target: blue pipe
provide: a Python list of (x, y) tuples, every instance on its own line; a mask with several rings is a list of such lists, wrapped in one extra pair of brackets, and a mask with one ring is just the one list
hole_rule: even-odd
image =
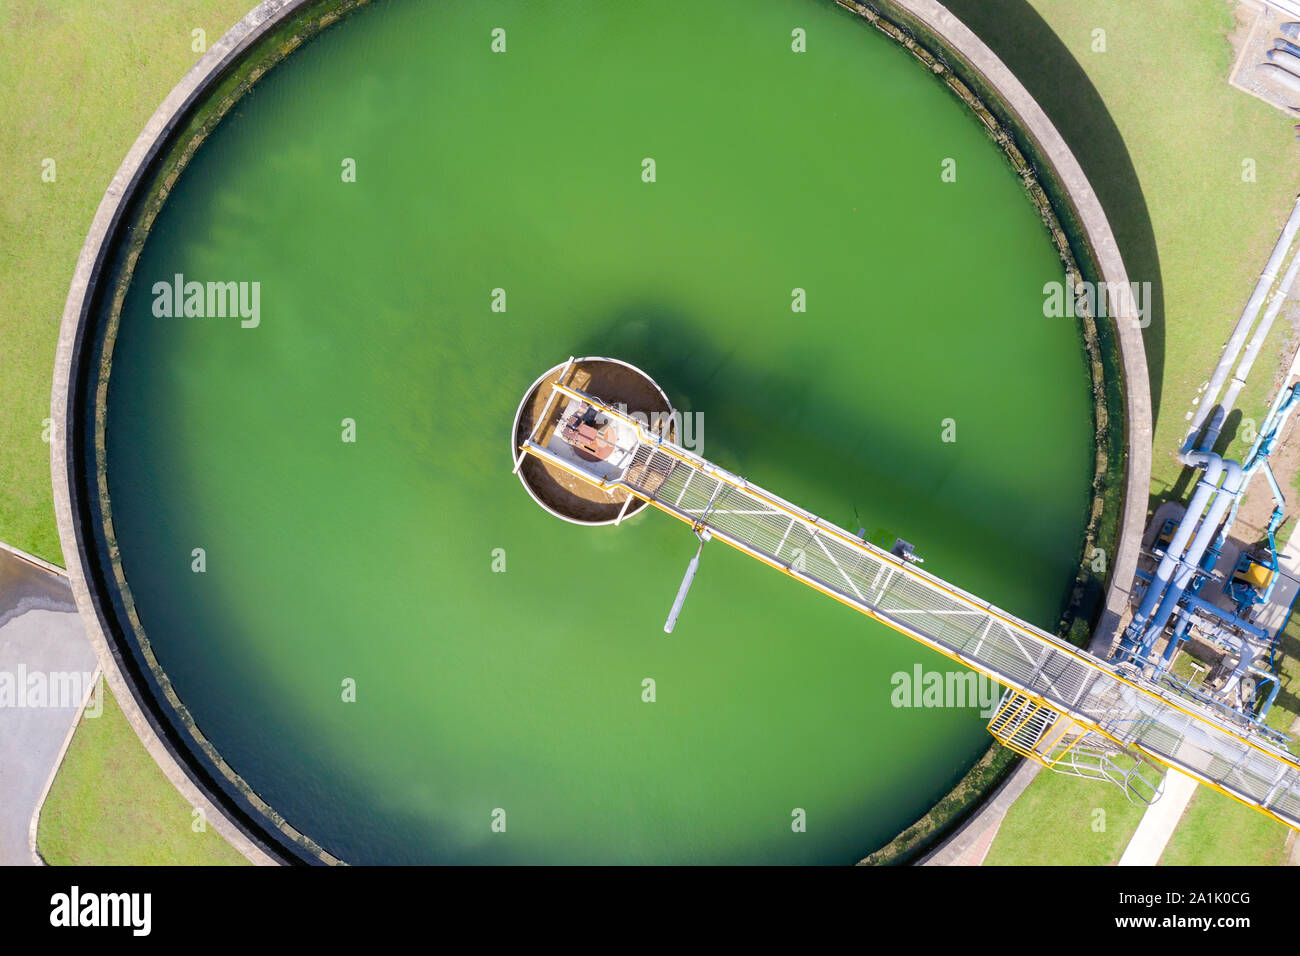
[[(1279, 577), (1279, 567), (1273, 526), (1271, 521), (1268, 531), (1268, 542), (1270, 557), (1269, 568), (1272, 573), (1268, 584), (1259, 599), (1259, 603), (1267, 603), (1270, 599)], [(1280, 509), (1275, 514), (1281, 515)]]
[(1257, 458), (1267, 458), (1271, 453), (1290, 413), (1300, 398), (1300, 392), (1295, 384), (1279, 392), (1249, 453), (1246, 457), (1247, 464), (1254, 466)]
[(1208, 422), (1205, 433), (1200, 446), (1211, 450), (1217, 442), (1227, 415), (1227, 410), (1221, 405), (1217, 405)]
[[(1279, 392), (1265, 419), (1264, 424), (1250, 450), (1244, 458), (1244, 469), (1247, 481), (1260, 467), (1264, 467), (1279, 510), (1284, 510), (1285, 498), (1269, 468), (1267, 462), (1293, 409), (1300, 401), (1300, 387), (1293, 385)], [(1234, 504), (1230, 520), (1235, 519), (1238, 505)]]
[(1189, 613), (1183, 612), (1181, 617), (1159, 663), (1159, 671), (1163, 673), (1168, 669), (1177, 650), (1186, 639), (1186, 633), (1191, 623), (1191, 617)]
[(1285, 503), (1285, 498), (1267, 461), (1262, 461), (1261, 466), (1275, 498), (1279, 504), (1278, 511), (1282, 510)]
[(1266, 530), (1270, 557), (1269, 568), (1273, 572), (1269, 584), (1258, 600), (1262, 603), (1267, 603), (1277, 582), (1279, 569), (1277, 555), (1275, 532), (1284, 520), (1286, 499), (1267, 460), (1273, 449), (1293, 409), (1300, 400), (1300, 388), (1293, 385), (1279, 393), (1265, 421), (1265, 426), (1256, 440), (1247, 459), (1247, 477), (1256, 470), (1262, 468), (1275, 499), (1276, 505)]
[[(1142, 647), (1148, 648), (1155, 642), (1197, 571), (1200, 560), (1228, 509), (1238, 496), (1244, 477), (1241, 465), (1233, 460), (1220, 461), (1221, 469), (1225, 474), (1222, 486), (1214, 490), (1213, 502), (1178, 567), (1155, 612), (1151, 616), (1141, 638)], [(1206, 476), (1211, 475), (1208, 466)]]
[(1199, 565), (1198, 572), (1187, 592), (1192, 596), (1199, 595), (1201, 589), (1210, 578), (1222, 554), (1222, 550), (1226, 536), (1226, 531), (1229, 526), (1226, 522), (1212, 545), (1207, 550)]
[[(1181, 602), (1189, 607), (1217, 618), (1225, 624), (1240, 629), (1262, 641), (1274, 639), (1268, 631), (1241, 618), (1196, 595), (1184, 594)], [(1150, 582), (1152, 575), (1140, 569), (1136, 573), (1137, 579)], [(1295, 597), (1300, 597), (1299, 591)]]
[(1187, 509), (1157, 568), (1152, 581), (1122, 640), (1116, 657), (1129, 657), (1139, 645), (1147, 622), (1179, 565), (1194, 530), (1211, 499), (1217, 492), (1217, 485), (1224, 466), (1222, 458), (1210, 451), (1200, 450), (1189, 455), (1192, 465), (1204, 467), (1204, 472), (1196, 487)]
[(1204, 599), (1186, 594), (1183, 602), (1189, 606), (1218, 618), (1226, 624), (1233, 626), (1253, 636), (1262, 641), (1269, 639), (1269, 633), (1264, 629), (1249, 623), (1239, 617), (1234, 616)]
[[(1246, 482), (1258, 470), (1262, 469), (1275, 499), (1276, 504), (1266, 530), (1268, 540), (1269, 560), (1267, 566), (1273, 574), (1264, 592), (1258, 595), (1255, 603), (1268, 603), (1278, 578), (1278, 564), (1275, 533), (1284, 520), (1286, 499), (1267, 460), (1292, 409), (1300, 398), (1300, 392), (1293, 386), (1280, 393), (1266, 420), (1264, 429), (1258, 437), (1246, 459), (1245, 474)], [(1241, 500), (1237, 498), (1219, 540), (1223, 540), (1236, 515)]]

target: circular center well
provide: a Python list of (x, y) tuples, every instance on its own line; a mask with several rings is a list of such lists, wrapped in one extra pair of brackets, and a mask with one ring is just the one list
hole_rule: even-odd
[[(512, 423), (512, 457), (523, 485), (538, 504), (553, 515), (574, 523), (596, 525), (616, 523), (645, 507), (643, 500), (621, 488), (605, 489), (602, 485), (616, 478), (629, 466), (627, 451), (639, 433), (660, 435), (673, 441), (681, 428), (665, 393), (645, 372), (615, 358), (571, 358), (545, 373), (527, 390)], [(600, 411), (582, 396), (590, 396), (616, 407), (632, 421)]]

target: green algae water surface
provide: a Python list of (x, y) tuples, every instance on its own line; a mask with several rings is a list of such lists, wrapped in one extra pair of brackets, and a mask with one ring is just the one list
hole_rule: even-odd
[[(615, 355), (649, 371), (681, 410), (699, 414), (706, 457), (888, 547), (901, 534), (939, 575), (1050, 628), (1074, 574), (1092, 470), (1089, 382), (1077, 326), (1042, 316), (1042, 285), (1064, 277), (1046, 231), (1004, 157), (965, 108), (903, 50), (833, 5), (809, 0), (495, 3), (379, 0), (308, 44), (267, 75), (210, 136), (181, 177), (146, 243), (123, 308), (108, 397), (107, 460), (115, 529), (140, 620), (179, 697), (232, 768), (293, 825), (348, 862), (849, 863), (892, 838), (944, 794), (988, 745), (978, 707), (917, 707), (897, 676), (954, 667), (913, 642), (720, 544), (710, 544), (674, 634), (661, 628), (695, 541), (683, 525), (649, 509), (621, 527), (576, 528), (541, 511), (511, 473), (510, 426), (526, 386), (568, 355)], [(259, 283), (258, 320), (155, 316), (153, 285), (186, 280)], [(506, 52), (491, 52), (492, 29), (506, 29)], [(806, 31), (807, 53), (791, 52), (793, 29)], [(807, 311), (792, 312), (793, 289), (805, 290)]]

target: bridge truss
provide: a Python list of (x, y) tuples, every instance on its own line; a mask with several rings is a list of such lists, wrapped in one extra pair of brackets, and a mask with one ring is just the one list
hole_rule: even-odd
[(683, 448), (600, 398), (556, 382), (554, 390), (635, 428), (628, 464), (613, 478), (601, 478), (582, 471), (530, 438), (519, 448), (610, 493), (621, 489), (691, 526), (701, 536), (715, 538), (1002, 684), (1007, 690), (989, 728), (999, 742), (1060, 772), (1112, 780), (1139, 803), (1157, 799), (1160, 787), (1141, 768), (1154, 764), (1175, 768), (1300, 831), (1300, 761), (1226, 716), (1148, 682), (1134, 668), (1107, 663)]

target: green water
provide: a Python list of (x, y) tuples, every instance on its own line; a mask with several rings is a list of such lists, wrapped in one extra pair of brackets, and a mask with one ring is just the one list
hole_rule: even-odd
[[(886, 546), (906, 536), (935, 573), (1050, 628), (1074, 571), (1091, 470), (1089, 385), (1076, 326), (1042, 316), (1042, 285), (1063, 275), (1047, 235), (1006, 161), (963, 107), (905, 52), (831, 4), (805, 0), (497, 3), (378, 0), (274, 69), (217, 129), (180, 179), (143, 251), (124, 310), (109, 392), (108, 477), (125, 570), (155, 652), (204, 733), (259, 795), (326, 848), (352, 862), (850, 862), (889, 839), (947, 791), (988, 744), (977, 709), (892, 707), (891, 674), (952, 666), (913, 642), (719, 544), (710, 545), (675, 634), (661, 627), (695, 540), (679, 522), (648, 512), (617, 528), (575, 528), (539, 510), (510, 472), (509, 427), (524, 388), (570, 354), (616, 355), (651, 372), (679, 408), (704, 413), (704, 455)], [(261, 326), (248, 330), (231, 319), (154, 318), (152, 284), (178, 273), (190, 279), (261, 282)], [(490, 53), (490, 30), (507, 28), (507, 53)], [(808, 53), (790, 52), (792, 28), (807, 30)], [(807, 289), (808, 312), (791, 313), (793, 288)], [(657, 183), (641, 182), (642, 158), (657, 160)], [(207, 573), (190, 571), (194, 547), (206, 549)], [(356, 159), (357, 183), (341, 182), (343, 158)], [(507, 289), (507, 312), (489, 310), (496, 287)], [(356, 443), (341, 442), (342, 419), (356, 420)], [(957, 159), (957, 182), (940, 181), (946, 157)], [(792, 832), (793, 809), (806, 810), (807, 833)], [(657, 701), (642, 702), (643, 678), (657, 681)], [(956, 442), (941, 441), (943, 419), (956, 419)], [(506, 832), (491, 831), (494, 809), (506, 810)]]

